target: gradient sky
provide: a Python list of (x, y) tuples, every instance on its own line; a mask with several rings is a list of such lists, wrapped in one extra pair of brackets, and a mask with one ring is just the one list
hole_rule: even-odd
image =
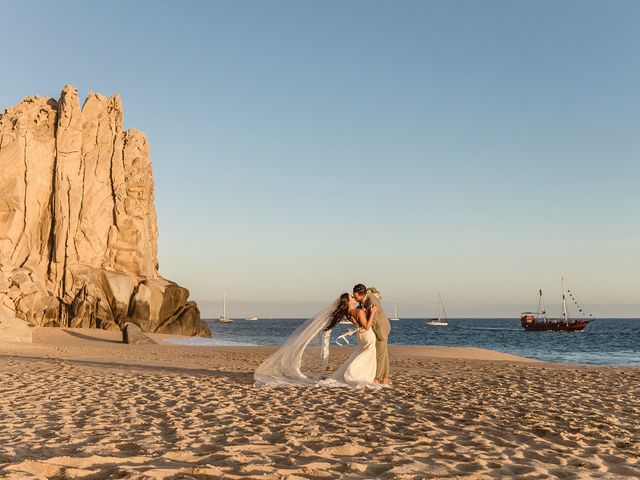
[(226, 289), (231, 315), (306, 315), (358, 281), (377, 286), (389, 311), (397, 303), (402, 316), (431, 316), (437, 290), (444, 295), (450, 316), (513, 316), (536, 306), (538, 288), (545, 288), (552, 309), (563, 273), (588, 308), (597, 315), (640, 317), (640, 34), (640, 1), (268, 1), (59, 1), (2, 1), (3, 41), (0, 106), (7, 107), (30, 95), (58, 96), (65, 83), (72, 83), (84, 97), (89, 90), (123, 96), (126, 126), (143, 130), (150, 138), (155, 177), (161, 274), (189, 288), (207, 317), (217, 313), (217, 302)]

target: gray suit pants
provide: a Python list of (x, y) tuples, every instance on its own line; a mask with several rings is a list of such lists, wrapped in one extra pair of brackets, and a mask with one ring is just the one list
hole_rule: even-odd
[(376, 358), (377, 362), (375, 378), (379, 380), (383, 380), (389, 377), (389, 361), (388, 344), (386, 339), (384, 340), (376, 340)]

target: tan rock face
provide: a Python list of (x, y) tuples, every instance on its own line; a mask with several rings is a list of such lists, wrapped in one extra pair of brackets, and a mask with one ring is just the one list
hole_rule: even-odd
[(136, 322), (144, 331), (210, 336), (208, 326), (201, 321), (197, 305), (188, 300), (189, 291), (159, 276), (157, 257), (157, 230), (152, 169), (147, 137), (135, 129), (124, 131), (122, 107), (119, 95), (108, 98), (91, 92), (81, 109), (76, 88), (66, 85), (59, 100), (41, 97), (27, 97), (23, 102), (5, 110), (0, 116), (0, 304), (31, 325), (54, 325), (119, 329), (128, 321)]

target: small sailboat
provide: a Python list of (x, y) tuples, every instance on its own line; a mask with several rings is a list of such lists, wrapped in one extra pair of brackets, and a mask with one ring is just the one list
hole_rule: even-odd
[(587, 318), (587, 314), (583, 310), (578, 303), (571, 290), (565, 290), (569, 295), (576, 305), (583, 318), (570, 318), (569, 316), (565, 291), (564, 277), (562, 277), (562, 319), (549, 319), (547, 316), (542, 293), (539, 289), (539, 304), (537, 313), (529, 312), (523, 312), (521, 315), (521, 325), (527, 331), (583, 331), (593, 318)]
[(440, 293), (438, 293), (440, 308), (439, 317), (426, 320), (427, 325), (436, 326), (447, 326), (448, 324), (446, 313), (443, 302), (442, 297)]
[(398, 321), (400, 320), (398, 316), (397, 310), (397, 306), (394, 305), (394, 314), (392, 318), (389, 318), (390, 321)]
[(256, 321), (259, 319), (255, 316), (251, 316), (253, 317), (247, 317), (246, 320), (251, 321)]
[(225, 324), (229, 323), (233, 323), (232, 319), (226, 316), (226, 293), (227, 292), (223, 293), (223, 312), (222, 316), (217, 319), (216, 322), (219, 323)]

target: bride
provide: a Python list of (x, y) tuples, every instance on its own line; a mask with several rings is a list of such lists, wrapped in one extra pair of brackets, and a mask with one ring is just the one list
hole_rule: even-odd
[[(275, 353), (268, 358), (259, 366), (254, 375), (257, 385), (295, 385), (314, 384), (324, 386), (377, 386), (374, 382), (376, 367), (376, 351), (375, 346), (376, 338), (371, 326), (377, 307), (373, 306), (367, 311), (358, 305), (355, 299), (347, 293), (343, 293), (336, 301), (300, 326)], [(346, 362), (342, 364), (338, 370), (328, 378), (321, 378), (325, 373), (328, 362), (329, 341), (331, 330), (345, 317), (356, 326), (358, 345), (353, 353)], [(321, 336), (320, 358), (305, 367), (308, 371), (303, 372), (302, 359), (307, 347), (316, 336)]]

